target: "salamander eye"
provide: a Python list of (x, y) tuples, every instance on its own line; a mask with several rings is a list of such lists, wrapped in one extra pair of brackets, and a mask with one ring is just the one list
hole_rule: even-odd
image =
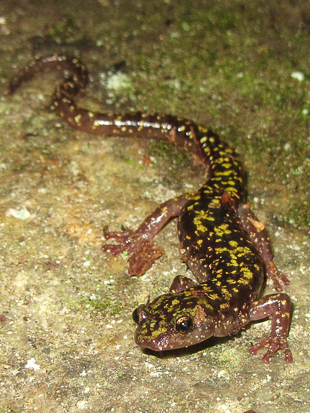
[(132, 315), (133, 321), (137, 324), (139, 323), (139, 319), (138, 310), (137, 312), (138, 308), (137, 308), (133, 311)]
[(148, 314), (146, 310), (144, 305), (142, 305), (138, 307), (133, 311), (132, 316), (133, 319), (136, 324), (139, 324), (147, 319), (147, 314)]
[(183, 333), (184, 333), (190, 330), (193, 326), (193, 322), (191, 318), (186, 316), (183, 316), (179, 318), (176, 323), (176, 328), (178, 332)]

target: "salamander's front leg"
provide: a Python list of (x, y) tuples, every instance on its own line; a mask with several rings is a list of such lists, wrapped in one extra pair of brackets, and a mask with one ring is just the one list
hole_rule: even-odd
[(238, 214), (241, 221), (241, 224), (244, 230), (248, 235), (250, 239), (257, 249), (264, 263), (266, 276), (272, 280), (275, 288), (278, 292), (283, 290), (280, 284), (279, 279), (280, 279), (282, 283), (286, 285), (289, 284), (289, 281), (285, 274), (279, 270), (278, 270), (273, 261), (273, 251), (270, 239), (264, 225), (259, 221), (251, 210), (249, 205), (240, 205), (238, 209)]
[(175, 277), (170, 287), (169, 292), (172, 293), (178, 293), (186, 290), (193, 287), (197, 286), (197, 283), (191, 279), (187, 277), (180, 275), (179, 275)]
[(116, 255), (124, 251), (126, 251), (132, 255), (129, 260), (129, 275), (142, 276), (153, 263), (157, 259), (164, 253), (164, 250), (153, 243), (153, 238), (171, 218), (179, 216), (183, 207), (189, 198), (185, 195), (170, 200), (162, 204), (157, 208), (143, 222), (136, 231), (116, 232), (107, 232), (104, 234), (107, 239), (117, 239), (118, 244), (106, 244), (102, 246), (103, 251), (109, 251), (111, 254)]
[(253, 303), (250, 309), (250, 321), (261, 320), (268, 317), (271, 321), (271, 328), (270, 337), (262, 339), (248, 350), (252, 354), (256, 354), (259, 349), (266, 347), (268, 350), (265, 354), (262, 359), (264, 362), (268, 363), (273, 355), (279, 350), (283, 350), (285, 354), (285, 359), (288, 363), (293, 361), (291, 352), (288, 346), (287, 339), (290, 322), (290, 299), (288, 295), (283, 293), (275, 294), (268, 295)]

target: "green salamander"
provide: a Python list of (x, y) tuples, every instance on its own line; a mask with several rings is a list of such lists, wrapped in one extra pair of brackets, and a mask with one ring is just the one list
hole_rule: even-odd
[[(22, 82), (29, 80), (38, 72), (47, 69), (66, 71), (70, 75), (55, 89), (52, 106), (69, 125), (82, 131), (105, 136), (131, 136), (160, 139), (185, 148), (201, 161), (208, 171), (208, 180), (197, 192), (185, 194), (170, 200), (161, 205), (134, 231), (119, 233), (107, 232), (106, 238), (116, 239), (117, 243), (104, 245), (102, 249), (116, 255), (126, 249), (131, 255), (129, 271), (131, 275), (141, 275), (164, 252), (153, 244), (153, 238), (172, 217), (177, 217), (181, 255), (196, 278), (196, 282), (184, 276), (176, 276), (168, 293), (160, 296), (151, 302), (139, 306), (133, 313), (133, 318), (137, 325), (135, 340), (140, 347), (158, 351), (187, 347), (205, 340), (212, 336), (220, 337), (235, 334), (252, 321), (270, 318), (271, 322), (270, 335), (251, 347), (250, 354), (256, 354), (259, 349), (265, 348), (263, 362), (269, 362), (273, 354), (280, 350), (284, 351), (286, 362), (292, 362), (292, 356), (287, 343), (290, 318), (290, 297), (283, 293), (278, 278), (287, 285), (289, 280), (274, 266), (271, 244), (263, 225), (259, 222), (245, 203), (245, 179), (242, 165), (232, 149), (213, 132), (190, 121), (171, 116), (148, 115), (141, 113), (121, 115), (111, 115), (93, 112), (76, 106), (75, 99), (81, 89), (85, 87), (88, 77), (86, 69), (78, 60), (63, 56), (54, 55), (36, 60), (17, 73), (12, 79), (5, 93), (12, 95)], [(277, 293), (261, 297), (260, 294), (264, 283), (265, 275), (273, 280)]]

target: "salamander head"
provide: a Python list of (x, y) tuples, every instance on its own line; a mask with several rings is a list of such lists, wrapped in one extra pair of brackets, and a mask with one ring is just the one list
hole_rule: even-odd
[(142, 348), (147, 348), (156, 351), (171, 350), (186, 347), (203, 341), (210, 337), (214, 334), (214, 322), (209, 310), (203, 301), (204, 297), (194, 297), (186, 291), (167, 294), (157, 297), (151, 304), (141, 305), (133, 312), (133, 319), (138, 324), (135, 335), (135, 342)]

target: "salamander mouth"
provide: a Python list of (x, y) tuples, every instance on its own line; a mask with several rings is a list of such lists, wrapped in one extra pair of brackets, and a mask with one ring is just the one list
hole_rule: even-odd
[(159, 341), (155, 340), (150, 340), (144, 339), (140, 341), (136, 339), (136, 344), (138, 344), (141, 349), (148, 349), (157, 352), (165, 351), (175, 349), (175, 348), (172, 344), (172, 346), (163, 345), (157, 342)]
[(164, 334), (160, 334), (154, 337), (154, 332), (148, 336), (144, 334), (138, 326), (135, 335), (135, 341), (138, 346), (142, 349), (148, 349), (157, 352), (171, 350), (178, 347), (175, 342), (172, 338), (168, 331)]
[(159, 346), (155, 343), (144, 340), (145, 341), (143, 341), (139, 343), (135, 342), (140, 346), (141, 349), (147, 349), (158, 352), (165, 350), (167, 349), (165, 349), (160, 346)]
[(209, 337), (204, 337), (203, 340), (193, 340), (193, 336), (185, 336), (170, 330), (171, 331), (165, 331), (165, 333), (155, 336), (153, 331), (149, 337), (142, 333), (138, 327), (135, 334), (135, 341), (138, 346), (142, 349), (147, 349), (151, 350), (155, 352), (160, 352), (172, 350), (176, 350), (181, 348), (185, 348), (202, 341)]

